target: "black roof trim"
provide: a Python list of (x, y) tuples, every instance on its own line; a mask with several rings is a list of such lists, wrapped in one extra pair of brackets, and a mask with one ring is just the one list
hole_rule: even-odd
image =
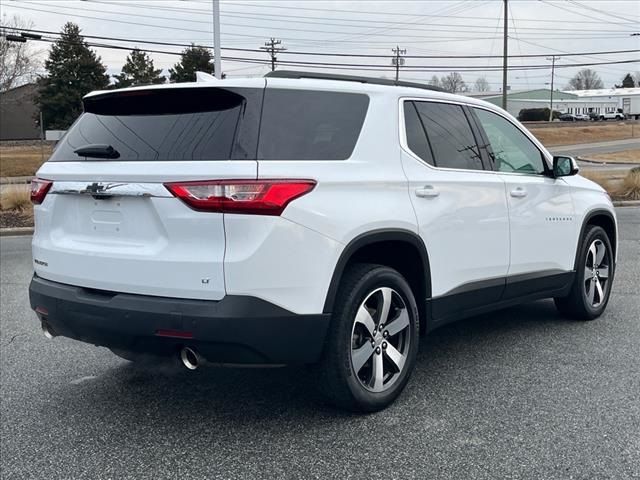
[(387, 79), (346, 75), (308, 72), (284, 70), (276, 70), (266, 74), (265, 77), (278, 78), (301, 79), (315, 79), (332, 80), (356, 82), (376, 85), (399, 86), (415, 88), (434, 91), (443, 92), (441, 88), (430, 85), (418, 83), (402, 81), (396, 81)]

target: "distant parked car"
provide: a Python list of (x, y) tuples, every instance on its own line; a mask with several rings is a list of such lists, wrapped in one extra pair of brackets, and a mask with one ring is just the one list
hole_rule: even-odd
[(577, 120), (576, 115), (569, 113), (565, 113), (561, 115), (560, 114), (559, 120), (564, 121), (575, 121)]
[(586, 114), (575, 114), (575, 119), (579, 121), (589, 121), (590, 119), (590, 115)]

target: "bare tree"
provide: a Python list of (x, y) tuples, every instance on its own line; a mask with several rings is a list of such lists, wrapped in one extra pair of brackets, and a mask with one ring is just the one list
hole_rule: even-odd
[(479, 77), (475, 82), (474, 86), (474, 90), (478, 92), (485, 92), (490, 90), (490, 86), (488, 82), (485, 77)]
[(429, 82), (430, 85), (436, 87), (441, 87), (440, 81), (438, 77), (435, 75), (434, 74)]
[(441, 87), (446, 91), (452, 93), (458, 93), (467, 92), (468, 88), (461, 75), (457, 72), (453, 72), (441, 78)]
[(33, 43), (29, 42), (19, 42), (9, 41), (5, 38), (7, 34), (18, 34), (21, 30), (33, 28), (33, 23), (25, 20), (18, 16), (8, 17), (5, 15), (2, 19), (3, 26), (0, 30), (0, 91), (5, 91), (30, 81), (34, 79), (41, 65), (40, 52), (33, 47)]
[(604, 87), (603, 83), (601, 79), (597, 73), (593, 70), (587, 68), (579, 71), (569, 82), (567, 86), (567, 90), (579, 90), (600, 89)]
[(640, 86), (640, 71), (636, 71), (633, 76), (635, 80), (635, 82), (637, 86)]

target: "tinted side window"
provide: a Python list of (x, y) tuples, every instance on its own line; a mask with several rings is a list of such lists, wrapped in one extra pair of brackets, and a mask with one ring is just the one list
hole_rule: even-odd
[(466, 115), (462, 107), (458, 105), (430, 102), (414, 102), (425, 129), (433, 153), (436, 166), (441, 167), (463, 169), (483, 169), (480, 152)]
[(266, 88), (258, 149), (258, 160), (344, 160), (350, 157), (360, 134), (369, 104), (369, 96), (362, 94), (335, 92), (274, 89)]
[(71, 128), (55, 149), (50, 161), (81, 161), (87, 158), (73, 153), (81, 147), (94, 144), (110, 145), (119, 153), (117, 161), (163, 161), (255, 159), (260, 108), (262, 101), (262, 89), (191, 88), (187, 89), (176, 88), (112, 93), (85, 99), (85, 112)]
[(414, 102), (406, 101), (403, 106), (404, 110), (404, 119), (407, 145), (413, 153), (426, 162), (433, 165), (434, 164), (430, 147), (428, 143), (425, 131), (415, 107)]
[(487, 151), (492, 158), (496, 171), (541, 174), (545, 172), (544, 162), (541, 151), (513, 124), (495, 113), (481, 109), (473, 109), (490, 142)]

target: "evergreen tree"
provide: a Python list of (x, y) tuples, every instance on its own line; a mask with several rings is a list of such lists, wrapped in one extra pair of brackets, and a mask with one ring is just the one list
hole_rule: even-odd
[(99, 56), (89, 48), (80, 33), (80, 28), (76, 24), (69, 22), (63, 26), (60, 39), (53, 44), (45, 64), (48, 75), (39, 80), (39, 94), (37, 100), (44, 117), (45, 128), (62, 129), (67, 129), (82, 111), (82, 97), (93, 90), (106, 89), (109, 85), (109, 78)]
[(636, 86), (635, 83), (633, 76), (629, 73), (627, 73), (623, 79), (621, 85), (615, 85), (615, 88), (633, 88)]
[(191, 82), (196, 81), (196, 71), (200, 71), (214, 75), (214, 67), (212, 53), (206, 48), (192, 45), (182, 52), (181, 61), (173, 66), (175, 67), (169, 70), (171, 82)]
[(160, 84), (165, 82), (166, 78), (160, 75), (162, 69), (154, 69), (154, 64), (148, 53), (135, 47), (130, 53), (127, 58), (126, 62), (122, 69), (121, 74), (112, 76), (116, 79), (115, 88), (123, 88), (135, 85), (150, 84)]

